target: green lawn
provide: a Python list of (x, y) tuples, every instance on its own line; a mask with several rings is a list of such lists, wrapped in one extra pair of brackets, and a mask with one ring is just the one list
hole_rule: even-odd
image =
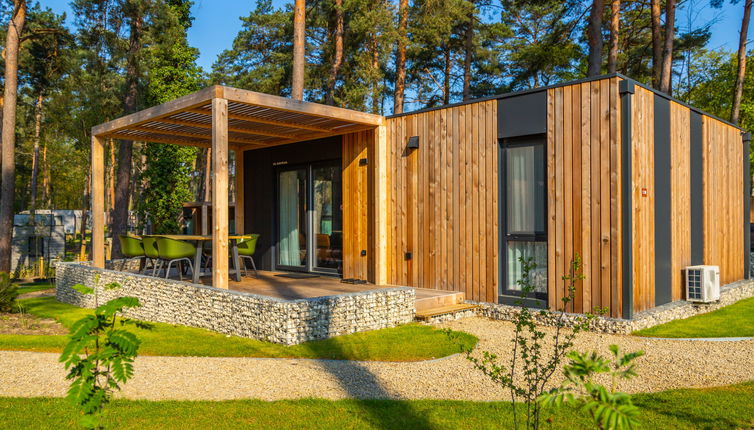
[[(286, 346), (244, 338), (229, 336), (198, 328), (156, 323), (151, 331), (128, 328), (137, 332), (144, 341), (140, 350), (141, 355), (184, 356), (218, 356), (319, 358), (361, 360), (396, 361), (415, 361), (448, 356), (460, 350), (441, 330), (426, 325), (410, 324), (392, 328), (341, 336), (325, 340), (309, 342), (293, 346)], [(20, 300), (27, 312), (41, 317), (54, 318), (67, 327), (92, 311), (57, 302), (52, 296)], [(67, 341), (65, 336), (25, 335), (0, 335), (0, 350), (26, 350), (60, 352)], [(469, 347), (477, 342), (477, 338), (467, 333), (459, 333), (460, 340)]]
[[(156, 402), (116, 400), (106, 412), (106, 428), (131, 429), (197, 429), (264, 428), (287, 429), (309, 428), (318, 429), (453, 429), (457, 428), (480, 429), (502, 429), (511, 427), (511, 409), (507, 402), (416, 401), (360, 400), (331, 401), (314, 399), (269, 402), (250, 400), (216, 402), (204, 401), (199, 402), (175, 401)], [(722, 429), (749, 428), (754, 422), (754, 382), (732, 386), (695, 390), (679, 390), (633, 396), (635, 403), (642, 409), (640, 428), (655, 429)], [(63, 429), (76, 427), (76, 411), (65, 400), (44, 398), (0, 398), (0, 420), (6, 428)], [(565, 429), (590, 428), (589, 423), (581, 412), (573, 409), (564, 409), (554, 414), (547, 410), (543, 418), (553, 417), (553, 426), (544, 425), (543, 428)]]
[(640, 336), (676, 338), (728, 337), (754, 337), (754, 296), (709, 313), (698, 315), (685, 319), (672, 321), (668, 323), (635, 332), (634, 334)]
[(35, 282), (26, 283), (18, 285), (18, 293), (23, 294), (54, 288), (54, 285), (48, 281), (39, 281)]

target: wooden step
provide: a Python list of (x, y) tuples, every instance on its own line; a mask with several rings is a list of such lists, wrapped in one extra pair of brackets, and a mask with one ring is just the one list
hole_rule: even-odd
[(421, 320), (426, 320), (434, 317), (466, 311), (473, 309), (479, 308), (479, 305), (467, 304), (457, 304), (434, 308), (421, 311), (417, 310), (416, 315), (416, 319)]
[(415, 301), (415, 308), (417, 312), (437, 308), (464, 303), (465, 297), (463, 292), (440, 291), (436, 290), (417, 289), (417, 297)]

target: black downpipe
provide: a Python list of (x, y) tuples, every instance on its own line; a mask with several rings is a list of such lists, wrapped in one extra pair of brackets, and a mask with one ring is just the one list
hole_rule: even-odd
[(751, 278), (750, 274), (751, 270), (750, 263), (751, 242), (750, 223), (751, 184), (750, 159), (750, 155), (751, 133), (747, 132), (742, 134), (743, 148), (743, 163), (744, 185), (744, 266), (745, 270), (744, 277), (746, 280)]
[(622, 252), (623, 256), (622, 267), (623, 274), (622, 279), (623, 303), (622, 315), (623, 319), (631, 319), (633, 315), (633, 279), (632, 270), (633, 266), (632, 249), (632, 186), (631, 182), (632, 172), (631, 156), (632, 136), (632, 95), (635, 91), (633, 80), (622, 80), (619, 89), (621, 100), (622, 116), (621, 120), (622, 174)]

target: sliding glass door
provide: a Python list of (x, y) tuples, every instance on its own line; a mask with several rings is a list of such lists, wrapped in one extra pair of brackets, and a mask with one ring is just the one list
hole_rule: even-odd
[(307, 207), (306, 203), (307, 197), (307, 169), (291, 169), (278, 172), (278, 230), (277, 265), (286, 268), (299, 270), (306, 267), (307, 255), (307, 232), (306, 217)]
[(277, 260), (277, 268), (285, 270), (336, 273), (342, 273), (342, 255), (341, 168), (339, 160), (291, 168), (280, 169), (277, 173), (277, 191), (278, 201), (276, 218), (278, 227)]

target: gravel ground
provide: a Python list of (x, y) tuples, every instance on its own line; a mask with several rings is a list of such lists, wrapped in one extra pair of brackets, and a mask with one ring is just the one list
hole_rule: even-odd
[[(217, 358), (185, 357), (141, 357), (137, 359), (135, 377), (118, 396), (134, 399), (217, 400), (248, 398), (271, 400), (308, 397), (332, 399), (357, 398), (494, 400), (507, 399), (507, 394), (474, 369), (464, 357), (457, 355), (443, 359), (414, 363), (361, 362), (291, 359)], [(643, 350), (647, 353), (637, 361), (638, 377), (621, 384), (621, 390), (632, 392), (656, 391), (674, 388), (725, 385), (754, 379), (754, 341), (722, 342), (701, 342), (653, 339), (613, 335), (582, 333), (577, 339), (576, 349), (587, 351), (596, 350), (608, 355), (608, 346), (614, 342), (627, 351)], [(0, 396), (64, 396), (67, 387), (62, 366), (57, 361), (58, 354), (0, 351)], [(473, 333), (480, 338), (479, 349), (496, 352), (503, 361), (510, 355), (510, 343), (513, 327), (511, 323), (478, 318), (471, 318), (443, 324), (448, 327)]]

